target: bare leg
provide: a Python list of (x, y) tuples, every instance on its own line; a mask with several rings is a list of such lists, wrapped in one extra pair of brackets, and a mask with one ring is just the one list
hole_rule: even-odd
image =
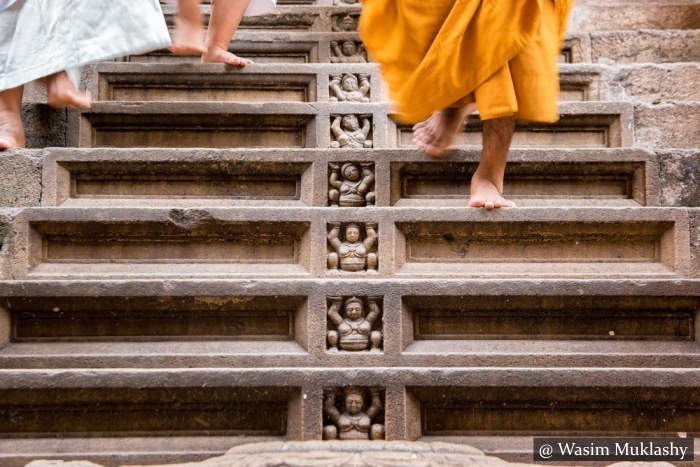
[(200, 55), (204, 53), (205, 49), (203, 40), (204, 32), (202, 24), (203, 20), (200, 10), (199, 11), (200, 0), (179, 0), (178, 5), (178, 12), (175, 21), (176, 29), (169, 50), (178, 55)]
[(78, 90), (70, 80), (66, 72), (64, 71), (46, 77), (47, 93), (47, 100), (49, 105), (56, 108), (72, 107), (85, 108), (89, 108), (92, 103), (92, 98), (89, 92)]
[(250, 0), (213, 0), (210, 21), (206, 39), (206, 50), (202, 57), (202, 62), (218, 62), (236, 66), (244, 66), (252, 63), (252, 60), (241, 58), (228, 51), (229, 44), (249, 4)]
[(450, 107), (434, 113), (429, 119), (414, 125), (413, 130), (414, 131), (413, 142), (421, 149), (431, 156), (436, 157), (441, 157), (444, 153), (453, 143), (462, 126), (465, 117), (476, 109), (476, 103), (470, 103), (470, 104), (458, 107)]
[(21, 105), (23, 90), (23, 86), (13, 88), (0, 92), (0, 150), (12, 148), (25, 147), (26, 143), (25, 139), (25, 135), (21, 119)]
[(481, 161), (471, 180), (471, 194), (469, 206), (489, 209), (516, 206), (511, 202), (506, 200), (501, 196), (503, 189), (503, 181), (507, 158), (515, 126), (515, 119), (511, 117), (485, 120), (483, 128), (483, 152)]

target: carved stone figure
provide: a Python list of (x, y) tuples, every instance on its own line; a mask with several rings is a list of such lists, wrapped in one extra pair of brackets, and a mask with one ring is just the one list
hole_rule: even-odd
[(362, 74), (345, 73), (332, 75), (329, 86), (330, 102), (342, 101), (353, 102), (360, 102), (365, 103), (370, 101), (369, 94), (371, 86), (368, 74)]
[[(365, 317), (365, 305), (361, 299), (353, 296), (343, 301), (343, 297), (329, 297), (330, 303), (328, 310), (328, 319), (336, 329), (327, 331), (327, 339), (330, 351), (336, 351), (340, 349), (346, 351), (361, 351), (368, 350), (377, 352), (381, 350), (382, 338), (381, 330), (371, 330), (381, 313), (377, 297), (367, 297), (369, 311)], [(343, 311), (342, 317), (340, 311), (342, 307)]]
[(338, 148), (371, 148), (373, 144), (372, 140), (368, 138), (371, 128), (370, 120), (366, 117), (362, 117), (362, 126), (361, 128), (357, 116), (352, 114), (341, 116), (336, 116), (331, 125), (332, 136), (336, 139), (331, 142), (331, 147)]
[(331, 63), (363, 63), (367, 62), (367, 56), (363, 43), (357, 43), (354, 41), (346, 40), (340, 45), (335, 41), (330, 42), (331, 54), (330, 59)]
[(345, 238), (343, 242), (339, 237), (340, 235), (341, 226), (340, 222), (329, 223), (331, 229), (327, 237), (329, 243), (333, 251), (328, 253), (327, 258), (328, 268), (331, 270), (340, 270), (348, 272), (364, 271), (377, 273), (377, 268), (378, 258), (376, 253), (370, 251), (376, 242), (377, 237), (376, 230), (377, 224), (373, 223), (365, 223), (366, 238), (361, 240), (360, 226), (356, 223), (348, 223), (345, 227)]
[(329, 163), (330, 171), (329, 183), (331, 187), (329, 191), (329, 198), (331, 206), (350, 207), (360, 207), (368, 205), (374, 205), (375, 201), (375, 193), (373, 189), (374, 180), (373, 163), (361, 163), (361, 172), (356, 163), (346, 163), (341, 166), (339, 164)]
[(323, 431), (323, 438), (327, 440), (337, 439), (344, 440), (379, 440), (384, 438), (385, 430), (383, 423), (376, 423), (378, 416), (382, 410), (382, 403), (379, 390), (375, 388), (370, 388), (371, 402), (364, 412), (366, 390), (358, 387), (346, 387), (343, 391), (343, 412), (336, 405), (336, 390), (331, 390), (326, 392), (324, 396), (324, 412), (327, 418), (332, 424), (325, 425)]
[(332, 30), (335, 32), (351, 32), (357, 30), (358, 22), (358, 16), (349, 14), (344, 14), (340, 15), (334, 15), (332, 19)]

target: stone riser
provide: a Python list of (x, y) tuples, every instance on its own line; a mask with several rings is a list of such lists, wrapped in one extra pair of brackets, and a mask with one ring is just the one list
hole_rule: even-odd
[[(374, 420), (385, 424), (387, 440), (420, 439), (424, 436), (516, 436), (535, 431), (540, 434), (603, 435), (676, 435), (680, 432), (693, 436), (700, 432), (700, 418), (696, 382), (699, 375), (696, 369), (555, 369), (439, 368), (429, 369), (377, 368), (355, 370), (352, 384), (362, 388), (378, 387), (385, 410)], [(157, 435), (160, 428), (167, 425), (185, 435), (211, 433), (212, 427), (230, 425), (254, 435), (262, 433), (250, 429), (274, 423), (276, 430), (265, 433), (280, 436), (280, 421), (285, 420), (282, 436), (288, 439), (320, 439), (323, 424), (322, 403), (324, 390), (342, 387), (344, 369), (279, 368), (237, 369), (178, 369), (169, 370), (93, 370), (88, 374), (67, 370), (3, 370), (1, 409), (24, 406), (26, 416), (13, 419), (13, 424), (5, 427), (5, 434), (31, 436), (32, 417), (49, 406), (53, 416), (39, 426), (48, 435), (69, 422), (74, 433), (87, 426), (99, 433), (109, 434), (127, 420), (142, 420), (140, 425), (149, 427), (148, 434)], [(178, 398), (182, 403), (165, 405), (175, 416), (165, 420), (161, 417), (141, 418), (137, 407), (166, 404), (183, 391), (188, 397)], [(269, 420), (250, 419), (250, 413), (241, 402), (269, 407)], [(199, 425), (192, 432), (187, 419), (176, 417), (186, 411), (200, 411)], [(0, 452), (9, 453), (22, 445), (21, 440), (0, 440)], [(228, 402), (228, 420), (217, 420), (220, 411), (204, 409)], [(125, 418), (118, 421), (95, 416), (97, 408)], [(87, 401), (77, 413), (71, 406), (77, 400)], [(126, 404), (118, 401), (129, 395), (135, 397)], [(206, 395), (218, 392), (223, 395), (206, 400)], [(196, 390), (187, 382), (197, 380)], [(601, 422), (595, 424), (585, 423), (591, 419)]]
[[(628, 4), (617, 4), (611, 3), (590, 5), (580, 1), (572, 11), (568, 27), (570, 32), (590, 32), (608, 30), (653, 29), (700, 29), (700, 8), (697, 4), (678, 2), (645, 4), (643, 8), (630, 8)], [(323, 2), (316, 2), (312, 0), (307, 2), (298, 2), (293, 6), (287, 6), (281, 2), (273, 14), (256, 17), (243, 17), (239, 30), (258, 29), (304, 31), (336, 31), (334, 16), (343, 16), (350, 14), (355, 17), (359, 15), (360, 9), (353, 5), (320, 6)], [(168, 26), (173, 28), (176, 9), (174, 5), (164, 4), (163, 9)], [(205, 24), (208, 23), (211, 7), (202, 5)]]
[[(470, 177), (480, 157), (479, 150), (459, 150), (448, 160), (430, 161), (419, 151), (391, 150), (156, 150), (106, 150), (102, 149), (54, 150), (44, 161), (43, 190), (43, 205), (64, 207), (163, 206), (325, 206), (329, 206), (329, 164), (372, 163), (377, 206), (420, 207), (466, 206)], [(658, 203), (658, 168), (653, 154), (637, 150), (514, 150), (506, 174), (506, 195), (518, 200), (521, 206), (547, 204), (624, 206), (653, 205)]]
[[(375, 64), (254, 64), (234, 72), (223, 65), (197, 64), (112, 63), (95, 64), (85, 75), (85, 85), (99, 101), (193, 101), (272, 102), (288, 101), (299, 102), (328, 102), (333, 93), (328, 88), (332, 75), (347, 73), (368, 75), (372, 87), (367, 97), (372, 102), (388, 101), (387, 91), (382, 89), (381, 78)], [(594, 65), (575, 65), (561, 64), (560, 69), (561, 101), (594, 101), (605, 100), (601, 80), (608, 71), (606, 67)]]
[[(80, 113), (80, 119), (69, 138), (70, 145), (82, 147), (232, 147), (318, 148), (332, 147), (331, 123), (337, 117), (349, 114), (355, 115), (363, 126), (362, 119), (368, 119), (370, 127), (366, 145), (374, 148), (411, 147), (411, 127), (397, 124), (387, 117), (387, 106), (382, 104), (318, 103), (221, 103), (217, 102), (177, 103), (148, 102), (144, 103), (97, 103), (91, 110)], [(560, 104), (561, 119), (552, 125), (521, 122), (517, 125), (513, 141), (514, 146), (607, 148), (632, 146), (632, 106), (623, 103), (571, 102)], [(456, 145), (481, 145), (481, 122), (477, 116), (470, 116), (464, 132), (457, 136)]]
[[(429, 281), (392, 281), (314, 282), (277, 280), (249, 286), (247, 281), (199, 285), (186, 296), (187, 287), (170, 285), (166, 294), (154, 296), (149, 282), (124, 283), (125, 290), (116, 290), (113, 283), (96, 283), (110, 290), (89, 299), (79, 292), (96, 288), (94, 284), (75, 282), (75, 296), (61, 296), (71, 288), (59, 281), (53, 288), (43, 284), (17, 283), (17, 296), (3, 299), (0, 334), (8, 345), (0, 354), (0, 368), (136, 367), (141, 368), (224, 367), (433, 367), (521, 367), (697, 367), (700, 351), (696, 342), (699, 284), (695, 282), (657, 282), (657, 289), (641, 289), (632, 281), (599, 282), (597, 289), (586, 282), (512, 281), (496, 289), (489, 281), (446, 281), (444, 290), (436, 290)], [(377, 294), (382, 314), (374, 329), (384, 334), (380, 351), (338, 351), (330, 348), (325, 333), (334, 328), (326, 316), (333, 296)], [(455, 295), (455, 291), (470, 291), (471, 295)], [(575, 295), (560, 295), (569, 288)], [(303, 289), (314, 293), (300, 295)], [(485, 295), (489, 288), (495, 295)]]
[(27, 209), (15, 220), (14, 233), (9, 235), (5, 270), (7, 279), (114, 278), (189, 277), (210, 278), (261, 277), (316, 277), (369, 278), (377, 274), (367, 259), (366, 270), (356, 271), (327, 268), (327, 239), (332, 223), (360, 222), (361, 238), (366, 238), (365, 223), (378, 222), (378, 240), (367, 247), (378, 261), (378, 276), (402, 278), (417, 277), (559, 277), (580, 278), (669, 277), (689, 275), (688, 211), (681, 209), (595, 209), (537, 208), (488, 213), (466, 208), (445, 208), (428, 211), (417, 208), (394, 210), (383, 208), (328, 209), (324, 208), (242, 208), (230, 209), (155, 209), (135, 211), (128, 209)]
[[(696, 62), (700, 60), (700, 48), (694, 45), (698, 43), (699, 30), (625, 30), (567, 34), (559, 58), (560, 63), (590, 63), (607, 62), (623, 64), (646, 63)], [(229, 50), (259, 63), (330, 63), (332, 60), (331, 41), (353, 41), (358, 48), (362, 43), (357, 32), (292, 32), (282, 31), (273, 33), (244, 30), (236, 34), (229, 46)], [(199, 57), (177, 56), (166, 50), (158, 50), (145, 55), (137, 55), (125, 57), (119, 60), (131, 62), (162, 63), (195, 63), (200, 61)], [(357, 60), (363, 62), (373, 61), (363, 51)]]

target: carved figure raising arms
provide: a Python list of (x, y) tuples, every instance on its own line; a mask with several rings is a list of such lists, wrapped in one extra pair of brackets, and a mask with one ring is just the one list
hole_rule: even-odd
[(384, 425), (380, 423), (373, 423), (381, 412), (383, 407), (379, 390), (375, 388), (370, 388), (371, 402), (369, 407), (364, 411), (366, 392), (363, 388), (355, 387), (346, 387), (343, 391), (344, 400), (342, 413), (336, 405), (336, 390), (331, 390), (326, 392), (324, 396), (324, 412), (327, 418), (332, 424), (325, 425), (323, 431), (323, 438), (328, 440), (332, 439), (349, 440), (374, 440), (383, 439), (385, 435)]
[[(348, 298), (344, 303), (342, 297), (330, 297), (330, 305), (328, 309), (328, 319), (336, 329), (327, 331), (327, 339), (330, 351), (336, 351), (340, 349), (346, 351), (365, 351), (369, 346), (371, 351), (380, 351), (382, 340), (382, 331), (371, 330), (381, 313), (377, 297), (367, 297), (369, 311), (365, 317), (365, 307), (363, 301), (357, 297)], [(344, 311), (342, 317), (340, 311), (342, 307)]]
[(361, 102), (365, 103), (370, 101), (369, 97), (370, 87), (369, 75), (363, 74), (344, 73), (331, 75), (330, 86), (330, 101), (334, 102), (338, 101)]
[(351, 32), (357, 30), (358, 20), (358, 16), (354, 16), (350, 14), (345, 14), (341, 15), (337, 15), (333, 16), (332, 21), (332, 28), (334, 32)]
[(378, 258), (376, 253), (370, 251), (374, 245), (377, 239), (376, 228), (378, 224), (372, 223), (365, 223), (366, 234), (366, 238), (362, 241), (359, 224), (354, 223), (350, 223), (345, 226), (345, 238), (342, 242), (340, 238), (341, 222), (328, 223), (332, 227), (327, 238), (330, 245), (333, 251), (327, 254), (328, 269), (333, 270), (339, 270), (350, 272), (364, 271), (366, 268), (368, 272), (377, 272), (377, 268)]
[(331, 146), (337, 148), (371, 148), (373, 143), (368, 137), (371, 130), (371, 123), (368, 117), (362, 117), (362, 128), (359, 123), (358, 117), (352, 114), (341, 116), (336, 116), (331, 125), (332, 136), (336, 139), (331, 142)]
[(340, 44), (336, 41), (332, 41), (330, 44), (331, 51), (331, 55), (330, 59), (331, 63), (365, 63), (368, 61), (366, 51), (363, 44), (354, 42), (355, 41), (347, 40)]
[(357, 165), (353, 163), (346, 163), (342, 165), (329, 163), (330, 171), (329, 183), (331, 187), (329, 191), (329, 199), (332, 206), (349, 207), (361, 207), (367, 205), (374, 205), (375, 201), (375, 193), (373, 189), (374, 180), (373, 163), (361, 163), (361, 172)]

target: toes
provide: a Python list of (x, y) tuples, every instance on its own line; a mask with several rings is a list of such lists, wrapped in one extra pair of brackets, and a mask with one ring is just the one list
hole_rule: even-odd
[(485, 201), (481, 198), (475, 196), (471, 196), (469, 202), (469, 206), (472, 207), (483, 207), (485, 203)]
[(484, 202), (483, 207), (488, 210), (491, 210), (495, 208), (496, 207), (495, 204), (494, 200), (488, 200)]
[(512, 202), (503, 198), (498, 198), (494, 203), (496, 208), (504, 208), (515, 207), (515, 203)]
[(7, 139), (3, 137), (0, 137), (0, 150), (2, 150), (9, 149), (13, 147), (11, 140)]

